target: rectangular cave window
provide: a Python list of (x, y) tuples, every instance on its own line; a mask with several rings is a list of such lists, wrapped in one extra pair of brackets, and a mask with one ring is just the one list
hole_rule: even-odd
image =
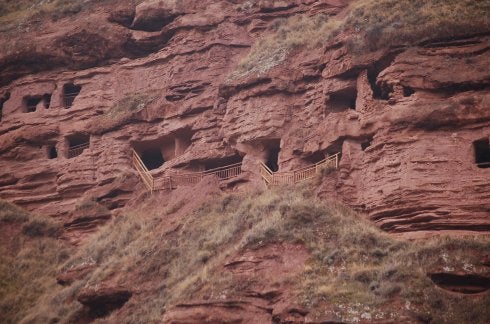
[(345, 111), (350, 109), (355, 110), (356, 106), (357, 92), (355, 88), (350, 88), (330, 94), (329, 99), (327, 103), (327, 109), (332, 112), (336, 112)]
[(484, 138), (473, 142), (474, 149), (475, 153), (475, 161), (476, 165), (480, 168), (490, 168), (490, 143), (489, 138)]
[[(224, 170), (228, 167), (235, 166), (243, 162), (243, 157), (237, 154), (230, 157), (225, 158), (206, 161), (204, 164), (204, 170), (212, 172), (216, 170), (216, 176), (221, 179), (226, 179), (231, 177), (231, 174), (236, 171), (228, 169), (231, 171)], [(233, 174), (236, 175), (236, 173)]]
[(41, 102), (42, 98), (42, 96), (27, 96), (23, 98), (23, 109), (25, 113), (35, 112), (37, 109), (38, 104)]
[(81, 90), (81, 86), (76, 85), (72, 83), (68, 83), (63, 86), (63, 103), (65, 108), (70, 108), (73, 104), (76, 97), (77, 97)]
[(49, 159), (54, 159), (58, 157), (58, 155), (57, 150), (55, 145), (52, 145), (47, 147), (47, 154)]
[(85, 149), (89, 147), (90, 143), (90, 136), (87, 134), (81, 133), (78, 133), (67, 136), (66, 140), (68, 145), (67, 158), (72, 158), (81, 154)]

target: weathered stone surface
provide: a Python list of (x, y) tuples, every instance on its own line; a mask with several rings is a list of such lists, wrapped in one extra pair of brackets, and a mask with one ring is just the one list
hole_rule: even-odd
[(112, 311), (121, 307), (127, 302), (132, 295), (131, 292), (123, 287), (100, 286), (95, 288), (85, 288), (81, 290), (77, 298), (78, 301), (85, 306), (88, 307), (90, 316), (94, 318), (106, 316), (108, 314)]

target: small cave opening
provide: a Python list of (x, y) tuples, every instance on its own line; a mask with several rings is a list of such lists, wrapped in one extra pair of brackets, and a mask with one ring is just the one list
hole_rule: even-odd
[(66, 157), (71, 158), (80, 155), (85, 149), (89, 147), (90, 143), (90, 135), (83, 133), (77, 133), (73, 134), (66, 137), (66, 140), (68, 148)]
[(42, 96), (27, 96), (23, 98), (23, 111), (26, 113), (34, 112), (37, 110), (37, 106), (38, 106), (42, 99)]
[(81, 90), (81, 86), (77, 85), (73, 83), (68, 83), (63, 86), (63, 103), (65, 108), (69, 108), (73, 106), (76, 97), (77, 97)]
[(204, 162), (204, 170), (206, 171), (224, 167), (242, 162), (243, 158), (243, 157), (237, 154), (226, 158), (209, 160)]
[(318, 151), (313, 153), (307, 157), (305, 159), (308, 164), (315, 164), (324, 160), (327, 156), (324, 151)]
[(327, 109), (332, 112), (336, 112), (345, 111), (350, 109), (352, 110), (356, 110), (357, 89), (353, 88), (347, 89), (330, 94), (329, 99), (327, 103)]
[(0, 96), (0, 121), (2, 120), (3, 112), (3, 107), (5, 102), (10, 99), (10, 92), (6, 92), (4, 95)]
[(412, 96), (415, 92), (416, 91), (412, 88), (407, 86), (403, 86), (403, 95), (404, 97), (408, 97)]
[(58, 153), (55, 145), (51, 145), (47, 147), (47, 155), (48, 159), (56, 159), (58, 157)]
[(464, 275), (449, 273), (431, 273), (427, 276), (438, 286), (443, 289), (458, 293), (467, 294), (474, 294), (481, 293), (487, 291), (490, 287), (490, 278), (473, 274), (462, 274)]
[(361, 143), (361, 150), (364, 151), (369, 147), (370, 147), (373, 140), (373, 136), (369, 136), (369, 137), (362, 140)]
[(273, 140), (267, 141), (264, 145), (266, 149), (267, 153), (266, 157), (267, 159), (265, 163), (266, 165), (271, 171), (276, 172), (279, 170), (279, 163), (280, 143), (280, 139), (275, 139)]
[(134, 19), (130, 27), (131, 29), (152, 32), (160, 31), (162, 28), (172, 22), (178, 15), (175, 14), (171, 15), (162, 11), (163, 12), (157, 12), (152, 15), (148, 15), (144, 17), (138, 17)]
[(150, 170), (156, 169), (163, 165), (165, 161), (159, 148), (150, 148), (143, 150), (141, 153), (141, 159), (149, 171)]
[(475, 161), (476, 165), (480, 168), (490, 168), (490, 139), (488, 138), (482, 138), (484, 139), (477, 140), (473, 142), (474, 149), (475, 155)]

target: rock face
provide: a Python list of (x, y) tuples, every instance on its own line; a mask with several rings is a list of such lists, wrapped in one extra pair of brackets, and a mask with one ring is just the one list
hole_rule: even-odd
[[(341, 152), (340, 169), (326, 178), (317, 193), (322, 197), (336, 197), (364, 213), (387, 232), (403, 232), (457, 230), (485, 232), (490, 229), (490, 169), (488, 165), (490, 130), (490, 76), (489, 35), (479, 35), (444, 41), (427, 42), (419, 46), (380, 51), (363, 55), (351, 54), (339, 36), (323, 48), (293, 51), (285, 62), (260, 75), (250, 75), (233, 81), (228, 78), (254, 42), (270, 30), (277, 19), (298, 14), (340, 14), (349, 1), (310, 1), (303, 0), (247, 2), (186, 0), (182, 1), (147, 1), (136, 7), (119, 5), (116, 9), (102, 7), (83, 17), (46, 24), (46, 29), (30, 32), (34, 48), (24, 47), (15, 53), (6, 52), (0, 55), (0, 100), (2, 111), (0, 126), (0, 197), (36, 211), (62, 218), (68, 228), (77, 227), (81, 219), (87, 223), (100, 224), (109, 214), (76, 215), (77, 205), (88, 198), (114, 212), (145, 190), (131, 164), (131, 149), (136, 149), (156, 178), (168, 172), (202, 171), (242, 161), (250, 182), (260, 184), (257, 161), (276, 163), (281, 172), (316, 163), (327, 154)], [(5, 45), (9, 40), (5, 35), (0, 42)]]

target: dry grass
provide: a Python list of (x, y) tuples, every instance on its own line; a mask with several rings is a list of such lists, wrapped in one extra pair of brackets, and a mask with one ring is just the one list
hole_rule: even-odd
[(242, 59), (233, 73), (227, 78), (230, 80), (237, 79), (253, 73), (261, 74), (284, 61), (290, 52), (300, 48), (313, 48), (325, 42), (331, 33), (338, 25), (338, 21), (331, 19), (324, 15), (319, 15), (311, 17), (300, 15), (277, 21), (272, 29), (272, 33), (260, 39), (252, 47), (247, 56)]
[(0, 234), (2, 238), (0, 246), (0, 312), (3, 323), (18, 323), (38, 301), (39, 297), (46, 292), (56, 288), (56, 282), (54, 278), (59, 265), (65, 262), (72, 250), (62, 242), (52, 237), (60, 228), (51, 221), (43, 217), (32, 215), (4, 201), (0, 201)]
[[(124, 307), (127, 322), (158, 322), (167, 308), (177, 303), (190, 300), (203, 295), (219, 297), (225, 292), (227, 296), (239, 296), (240, 288), (230, 273), (223, 273), (222, 266), (227, 258), (247, 249), (258, 249), (271, 243), (290, 242), (302, 244), (309, 250), (311, 256), (301, 276), (291, 279), (296, 301), (313, 310), (321, 310), (324, 304), (336, 305), (335, 315), (348, 323), (362, 316), (383, 319), (397, 319), (405, 310), (441, 323), (484, 323), (489, 314), (488, 306), (489, 294), (479, 298), (461, 297), (439, 289), (426, 277), (426, 272), (435, 267), (446, 266), (456, 269), (477, 269), (482, 257), (490, 246), (489, 239), (468, 237), (460, 239), (440, 238), (417, 243), (395, 240), (349, 209), (335, 202), (318, 202), (307, 188), (308, 183), (299, 186), (244, 194), (229, 194), (214, 198), (207, 204), (187, 215), (180, 215), (172, 231), (165, 223), (165, 219), (182, 208), (186, 200), (173, 201), (171, 205), (136, 209), (125, 216), (115, 218), (92, 238), (90, 242), (64, 264), (63, 269), (69, 269), (84, 263), (94, 263), (98, 266), (93, 273), (67, 287), (54, 289), (43, 297), (43, 301), (34, 307), (27, 318), (32, 321), (49, 321), (55, 318), (63, 322), (73, 320), (81, 306), (72, 299), (81, 288), (95, 286), (107, 280), (115, 281), (124, 284), (130, 283), (145, 292), (129, 300)], [(117, 322), (117, 315), (113, 314), (103, 320)], [(51, 310), (46, 317), (46, 309)]]
[(347, 17), (342, 25), (342, 29), (356, 32), (351, 40), (351, 49), (362, 52), (397, 45), (412, 45), (428, 39), (449, 38), (471, 34), (490, 32), (490, 1), (458, 0), (406, 0), (402, 1), (388, 0), (360, 0), (353, 4)]
[(233, 80), (255, 73), (259, 75), (282, 63), (295, 48), (309, 49), (324, 45), (335, 36), (343, 32), (350, 36), (348, 43), (349, 49), (356, 54), (361, 54), (377, 49), (400, 45), (414, 45), (430, 39), (449, 38), (480, 33), (488, 33), (490, 29), (490, 1), (455, 0), (360, 0), (352, 3), (348, 10), (347, 16), (343, 19), (321, 15), (310, 17), (304, 15), (291, 17), (277, 22), (273, 27), (271, 33), (258, 40), (252, 47), (247, 56), (243, 58), (228, 79)]
[(144, 93), (130, 93), (112, 105), (106, 113), (93, 119), (88, 127), (92, 132), (98, 134), (102, 134), (128, 123), (134, 115), (148, 106), (153, 101), (158, 97), (155, 91), (149, 91)]

